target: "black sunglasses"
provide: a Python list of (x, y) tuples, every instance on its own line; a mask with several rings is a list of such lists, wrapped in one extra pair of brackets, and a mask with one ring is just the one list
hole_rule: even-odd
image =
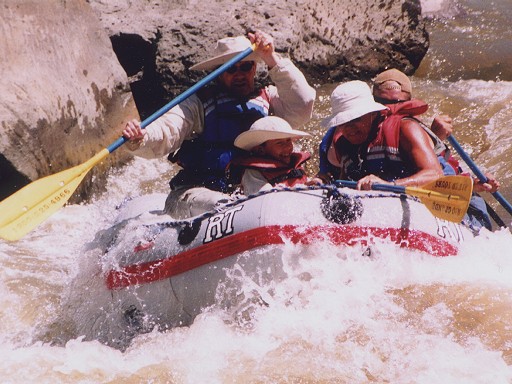
[(232, 74), (236, 73), (239, 69), (242, 72), (246, 73), (251, 71), (254, 65), (254, 61), (245, 61), (238, 65), (234, 65), (226, 70), (227, 73)]

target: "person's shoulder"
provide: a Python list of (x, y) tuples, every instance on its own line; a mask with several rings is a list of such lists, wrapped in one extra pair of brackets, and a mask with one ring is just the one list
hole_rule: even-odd
[(412, 143), (427, 142), (433, 141), (418, 121), (413, 119), (404, 119), (401, 121), (400, 134), (401, 140), (405, 140)]
[(412, 129), (414, 130), (419, 129), (423, 130), (423, 128), (420, 121), (417, 119), (413, 117), (408, 117), (406, 118), (402, 118), (400, 123), (401, 125), (401, 129)]

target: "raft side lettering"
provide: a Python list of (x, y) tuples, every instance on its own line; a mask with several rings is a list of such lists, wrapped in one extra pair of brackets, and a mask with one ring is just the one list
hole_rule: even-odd
[(437, 233), (440, 237), (445, 239), (450, 238), (455, 240), (459, 243), (461, 243), (465, 240), (461, 229), (461, 225), (456, 223), (450, 222), (446, 220), (435, 218), (437, 223)]
[(205, 244), (231, 234), (234, 232), (234, 218), (235, 214), (243, 209), (243, 205), (225, 211), (209, 218), (207, 227), (205, 231), (205, 236), (202, 242)]

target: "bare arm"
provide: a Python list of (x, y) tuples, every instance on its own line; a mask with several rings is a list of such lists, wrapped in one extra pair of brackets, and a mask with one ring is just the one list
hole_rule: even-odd
[[(453, 119), (448, 115), (442, 114), (435, 117), (431, 126), (431, 130), (442, 140), (444, 140), (453, 133)], [(489, 180), (485, 183), (481, 182), (476, 176), (474, 179), (474, 192), (487, 192), (492, 193), (496, 192), (500, 188), (500, 184), (493, 174), (487, 173), (485, 175)]]
[(400, 142), (400, 150), (404, 155), (404, 159), (411, 161), (416, 170), (416, 173), (408, 177), (396, 180), (396, 185), (409, 186), (420, 186), (435, 180), (443, 176), (443, 173), (438, 160), (431, 146), (431, 141), (429, 137), (419, 124), (411, 120), (403, 120), (401, 125)]
[(402, 186), (410, 186), (418, 187), (442, 177), (443, 173), (437, 157), (432, 149), (431, 140), (427, 134), (418, 123), (412, 120), (402, 120), (400, 136), (400, 153), (403, 161), (411, 163), (416, 172), (411, 176), (395, 180), (394, 183), (382, 179), (374, 175), (368, 175), (360, 179), (357, 184), (357, 189), (370, 190), (373, 183), (384, 184), (394, 184)]
[(489, 173), (485, 173), (485, 175), (488, 179), (486, 183), (481, 182), (476, 176), (474, 179), (474, 191), (479, 192), (486, 192), (493, 193), (497, 191), (500, 187), (500, 184), (493, 174)]

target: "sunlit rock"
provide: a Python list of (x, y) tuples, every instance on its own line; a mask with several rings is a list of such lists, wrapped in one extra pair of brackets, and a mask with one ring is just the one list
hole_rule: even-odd
[[(0, 10), (2, 37), (0, 41), (0, 54), (2, 61), (0, 108), (0, 197), (5, 197), (28, 181), (61, 171), (84, 162), (120, 136), (122, 124), (127, 117), (136, 115), (126, 75), (114, 53), (108, 35), (87, 2), (76, 0), (61, 2), (43, 2), (35, 1), (11, 1), (3, 4)], [(87, 195), (90, 191), (92, 184), (88, 177), (77, 192)], [(90, 173), (99, 176), (104, 174), (100, 165)], [(106, 160), (107, 165), (120, 160), (117, 154)], [(97, 180), (93, 187), (101, 186), (101, 181)]]

